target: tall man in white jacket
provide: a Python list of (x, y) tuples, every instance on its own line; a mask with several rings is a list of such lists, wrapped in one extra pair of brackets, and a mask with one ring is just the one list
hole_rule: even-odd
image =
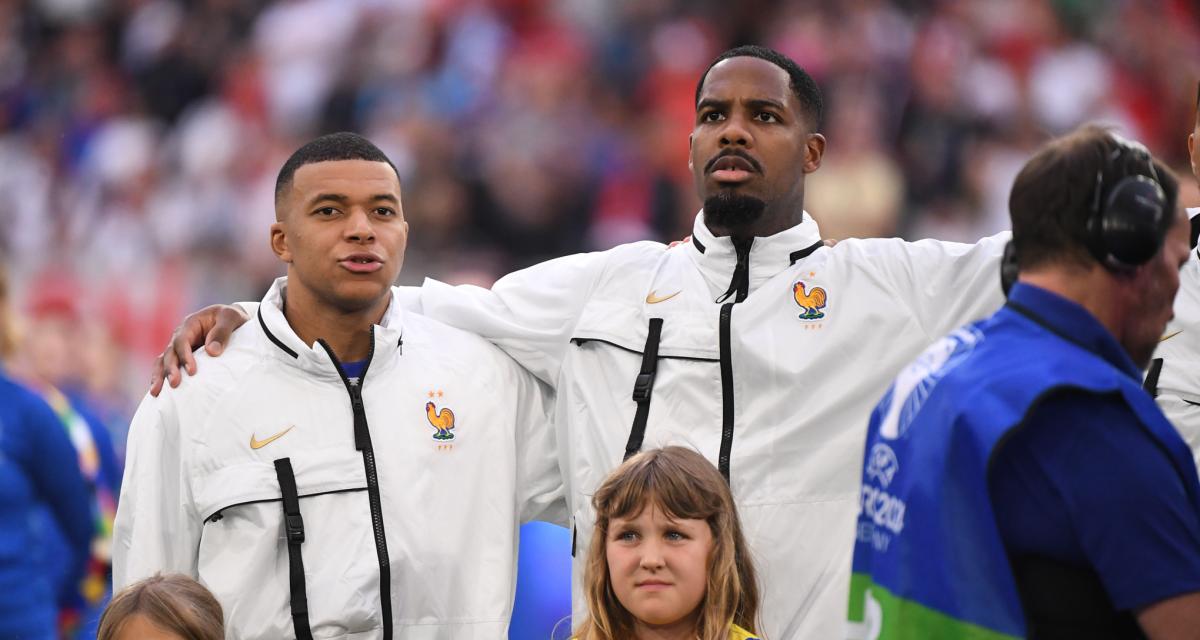
[[(1189, 208), (1187, 212), (1192, 226), (1192, 254), (1180, 272), (1180, 286), (1174, 302), (1174, 319), (1169, 323), (1147, 372), (1145, 388), (1154, 395), (1160, 407), (1191, 447), (1196, 461), (1200, 464), (1200, 252), (1197, 248), (1197, 238), (1200, 233), (1200, 208)], [(1186, 137), (1192, 172), (1200, 185), (1200, 83), (1197, 87), (1197, 108), (1193, 131)]]
[[(763, 634), (769, 638), (826, 640), (843, 636), (852, 546), (849, 536), (858, 510), (861, 454), (869, 412), (898, 369), (947, 331), (1000, 307), (999, 259), (1007, 234), (970, 245), (931, 241), (849, 240), (824, 248), (816, 222), (803, 211), (804, 178), (820, 167), (826, 139), (818, 132), (822, 106), (816, 83), (791, 60), (763, 47), (741, 47), (722, 53), (698, 83), (689, 162), (704, 209), (697, 216), (690, 240), (669, 247), (655, 242), (632, 243), (603, 252), (563, 257), (508, 275), (490, 289), (428, 281), (418, 289), (404, 292), (408, 308), (488, 338), (557, 390), (555, 425), (574, 531), (576, 591), (594, 522), (589, 497), (608, 471), (639, 447), (683, 443), (701, 450), (729, 478), (763, 582)], [(243, 316), (237, 309), (211, 307), (189, 317), (164, 355), (165, 376), (176, 383), (180, 361), (192, 372), (191, 344), (223, 342)], [(578, 616), (584, 600), (575, 598)]]
[(293, 154), (279, 174), (271, 247), (288, 268), (259, 305), (255, 322), (232, 338), (225, 354), (181, 387), (143, 401), (131, 427), (128, 460), (115, 530), (114, 577), (116, 589), (156, 572), (180, 572), (199, 578), (223, 604), (229, 638), (378, 638), (495, 640), (505, 636), (514, 596), (517, 529), (522, 521), (537, 517), (566, 522), (545, 387), (496, 348), (477, 337), (400, 308), (390, 288), (400, 270), (407, 237), (396, 170), (377, 147), (355, 134), (335, 134), (312, 141)]

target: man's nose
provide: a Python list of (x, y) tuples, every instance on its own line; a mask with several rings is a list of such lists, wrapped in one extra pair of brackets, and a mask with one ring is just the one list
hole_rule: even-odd
[(726, 121), (725, 127), (721, 130), (721, 137), (720, 141), (722, 146), (736, 145), (749, 147), (752, 146), (753, 140), (750, 130), (744, 117), (735, 113), (731, 113)]
[(359, 242), (374, 241), (375, 235), (368, 212), (359, 208), (353, 208), (350, 213), (345, 230), (345, 238), (350, 241)]

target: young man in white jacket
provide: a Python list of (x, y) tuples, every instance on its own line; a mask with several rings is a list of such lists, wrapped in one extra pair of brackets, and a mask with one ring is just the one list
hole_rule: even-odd
[(180, 572), (199, 578), (223, 604), (229, 638), (319, 638), (494, 639), (505, 637), (514, 595), (517, 532), (520, 522), (535, 518), (566, 522), (545, 386), (483, 339), (400, 309), (390, 288), (400, 270), (407, 237), (396, 170), (375, 146), (355, 134), (333, 134), (306, 144), (283, 166), (276, 190), (277, 221), (271, 228), (271, 247), (288, 268), (259, 305), (255, 322), (233, 338), (224, 354), (187, 383), (142, 403), (130, 431), (128, 460), (115, 530), (114, 579), (116, 589), (157, 572)]
[[(1200, 251), (1197, 247), (1197, 237), (1200, 232), (1200, 208), (1189, 208), (1187, 212), (1192, 228), (1192, 253), (1180, 273), (1181, 282), (1174, 304), (1174, 319), (1169, 323), (1147, 372), (1145, 387), (1156, 399), (1160, 407), (1191, 447), (1196, 461), (1200, 464)], [(1200, 185), (1200, 84), (1197, 88), (1197, 109), (1193, 131), (1186, 137), (1192, 172)]]
[[(490, 289), (426, 281), (422, 288), (400, 292), (408, 308), (485, 337), (556, 389), (555, 421), (575, 540), (575, 582), (577, 590), (594, 521), (589, 497), (608, 472), (639, 447), (682, 443), (699, 449), (729, 478), (760, 573), (764, 636), (782, 640), (843, 638), (854, 521), (858, 510), (861, 455), (869, 412), (898, 369), (949, 330), (997, 309), (1002, 301), (999, 261), (1008, 233), (969, 245), (933, 241), (849, 240), (824, 248), (816, 222), (803, 211), (804, 177), (819, 168), (826, 141), (818, 131), (822, 102), (815, 82), (790, 59), (762, 47), (741, 47), (723, 53), (699, 80), (689, 162), (703, 206), (689, 240), (672, 246), (641, 241), (602, 252), (563, 257), (505, 276)], [(176, 383), (180, 361), (192, 372), (191, 345), (224, 340), (244, 316), (237, 308), (210, 308), (189, 316), (165, 354), (159, 373)], [(574, 598), (578, 616), (584, 600)]]

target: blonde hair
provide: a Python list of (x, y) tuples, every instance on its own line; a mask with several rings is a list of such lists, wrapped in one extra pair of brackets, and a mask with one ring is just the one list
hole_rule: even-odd
[(188, 640), (224, 640), (223, 614), (220, 604), (204, 586), (190, 578), (179, 574), (165, 575), (158, 574), (131, 585), (114, 596), (100, 619), (97, 640), (115, 640), (125, 624), (136, 615), (143, 615), (155, 625)]
[(725, 480), (713, 465), (697, 452), (677, 445), (643, 452), (629, 459), (608, 476), (596, 492), (592, 501), (597, 519), (585, 567), (584, 592), (589, 614), (576, 631), (577, 640), (624, 640), (633, 636), (634, 618), (616, 598), (609, 573), (606, 548), (610, 521), (614, 518), (635, 517), (652, 504), (674, 519), (697, 519), (707, 521), (713, 535), (713, 548), (710, 554), (706, 588), (697, 622), (697, 634), (700, 640), (728, 640), (730, 624), (736, 624), (753, 633), (757, 627), (759, 596), (755, 573), (730, 490)]

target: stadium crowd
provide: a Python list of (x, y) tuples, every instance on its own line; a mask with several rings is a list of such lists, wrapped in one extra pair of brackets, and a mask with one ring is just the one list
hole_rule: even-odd
[(213, 0), (10, 0), (0, 4), (0, 179), (0, 249), (13, 272), (15, 308), (21, 316), (72, 313), (105, 320), (74, 332), (71, 365), (111, 412), (118, 443), (131, 405), (142, 391), (147, 363), (183, 312), (217, 300), (256, 299), (280, 270), (257, 230), (270, 223), (272, 180), (284, 155), (312, 135), (337, 130), (357, 130), (381, 145), (403, 171), (407, 216), (422, 240), (409, 251), (406, 281), (426, 275), (453, 282), (482, 282), (547, 257), (644, 238), (669, 239), (685, 236), (698, 204), (691, 193), (684, 144), (691, 117), (694, 79), (716, 52), (735, 42), (761, 42), (792, 56), (820, 82), (830, 108), (824, 132), (833, 144), (822, 169), (812, 180), (808, 205), (829, 237), (892, 235), (970, 240), (1005, 227), (1007, 188), (1024, 158), (1042, 139), (1094, 118), (1115, 123), (1177, 166), (1186, 156), (1174, 133), (1190, 116), (1193, 81), (1200, 72), (1200, 15), (1191, 3), (1175, 0), (1146, 3), (1027, 0), (1007, 3), (860, 0), (853, 2), (700, 2), (295, 0), (284, 2)]

